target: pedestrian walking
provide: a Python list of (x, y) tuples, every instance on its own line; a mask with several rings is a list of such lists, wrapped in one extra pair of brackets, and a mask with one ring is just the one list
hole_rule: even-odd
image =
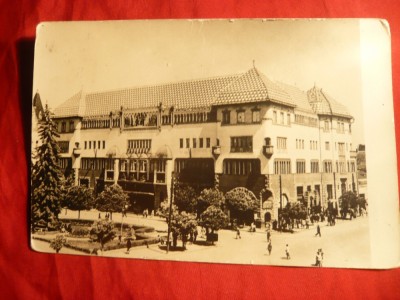
[(269, 242), (271, 237), (271, 233), (269, 229), (267, 232), (267, 242)]
[(316, 232), (315, 236), (319, 235), (321, 238), (321, 230), (319, 224), (317, 226), (317, 234)]
[(288, 260), (291, 259), (290, 254), (290, 250), (288, 244), (286, 244), (286, 250), (285, 248), (286, 256), (286, 257)]
[(130, 252), (130, 249), (132, 245), (131, 243), (131, 239), (129, 237), (127, 240), (127, 254), (131, 253)]
[(270, 239), (267, 247), (267, 248), (269, 255), (271, 255), (272, 247), (272, 243)]
[(241, 236), (239, 228), (237, 226), (236, 231), (236, 239), (239, 239), (237, 238), (241, 239)]
[(197, 229), (198, 228), (194, 229), (193, 236), (193, 243), (195, 243), (197, 238), (198, 232), (197, 233)]

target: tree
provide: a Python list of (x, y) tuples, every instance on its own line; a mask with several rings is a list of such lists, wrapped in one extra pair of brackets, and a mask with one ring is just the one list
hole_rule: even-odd
[(197, 225), (196, 216), (192, 214), (184, 212), (183, 212), (178, 213), (176, 212), (172, 214), (171, 226), (171, 230), (173, 237), (173, 244), (176, 248), (178, 236), (180, 235), (182, 240), (182, 245), (185, 250), (186, 248), (187, 236), (192, 232), (197, 229)]
[(118, 184), (113, 184), (115, 185), (107, 186), (104, 191), (99, 194), (95, 200), (95, 208), (100, 211), (107, 212), (111, 213), (110, 217), (112, 220), (112, 212), (120, 212), (124, 209), (128, 202), (128, 196)]
[(219, 207), (212, 205), (211, 205), (201, 214), (200, 219), (199, 225), (207, 229), (207, 233), (210, 229), (212, 234), (213, 233), (226, 226), (228, 222), (228, 218), (224, 212)]
[(300, 202), (296, 202), (294, 203), (288, 202), (286, 206), (283, 209), (279, 209), (279, 212), (280, 226), (290, 226), (293, 228), (294, 224), (294, 220), (305, 220), (307, 217), (307, 208), (304, 204)]
[(202, 191), (197, 199), (197, 212), (199, 217), (208, 207), (213, 206), (219, 208), (223, 207), (222, 206), (225, 202), (225, 198), (223, 193), (216, 188), (208, 188), (210, 189), (205, 189)]
[(94, 200), (93, 193), (91, 189), (85, 186), (70, 186), (65, 193), (63, 201), (64, 206), (71, 210), (78, 211), (78, 219), (80, 219), (80, 210), (88, 210), (92, 208)]
[(194, 212), (196, 208), (196, 193), (194, 189), (190, 186), (186, 184), (180, 183), (179, 183), (175, 185), (174, 190), (174, 202), (176, 205), (179, 211)]
[(247, 190), (243, 189), (236, 188), (226, 193), (225, 197), (227, 206), (230, 210), (233, 216), (237, 217), (239, 224), (245, 220), (252, 220), (254, 211), (258, 210), (259, 206), (258, 200), (251, 196)]
[(66, 243), (66, 238), (62, 235), (57, 235), (55, 239), (51, 240), (50, 245), (50, 247), (56, 251), (56, 253), (60, 253), (59, 252)]
[(37, 227), (42, 226), (48, 229), (54, 225), (51, 225), (58, 221), (58, 215), (61, 209), (60, 201), (61, 195), (60, 187), (63, 176), (58, 161), (60, 157), (60, 149), (55, 139), (58, 135), (55, 123), (53, 122), (47, 105), (46, 104), (43, 116), (39, 121), (38, 128), (38, 132), (40, 140), (40, 145), (36, 148), (35, 161), (32, 167), (31, 198), (31, 204), (32, 212), (31, 216), (33, 231)]
[(94, 222), (90, 231), (90, 235), (92, 240), (96, 242), (100, 242), (101, 247), (102, 252), (105, 244), (115, 238), (115, 232), (113, 231), (114, 225), (114, 223), (110, 220), (106, 219), (102, 219)]
[(357, 196), (354, 192), (350, 191), (346, 191), (342, 196), (340, 196), (339, 200), (341, 211), (342, 218), (345, 218), (348, 212), (352, 213), (351, 214), (356, 210), (359, 203), (359, 201)]

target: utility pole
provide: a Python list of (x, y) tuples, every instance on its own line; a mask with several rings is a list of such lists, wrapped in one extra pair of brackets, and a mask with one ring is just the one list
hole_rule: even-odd
[(171, 184), (171, 196), (169, 208), (168, 224), (167, 246), (166, 250), (167, 254), (169, 252), (170, 240), (171, 225), (172, 213), (172, 204), (174, 196), (174, 176), (172, 173)]

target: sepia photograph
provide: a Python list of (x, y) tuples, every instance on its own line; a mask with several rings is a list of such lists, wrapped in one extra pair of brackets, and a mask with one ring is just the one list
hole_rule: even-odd
[[(365, 89), (371, 87), (365, 74), (367, 55), (362, 21), (355, 19), (308, 20), (239, 19), (235, 20), (157, 20), (94, 22), (50, 22), (37, 25), (32, 102), (32, 132), (30, 216), (31, 248), (40, 252), (122, 258), (218, 263), (313, 267), (367, 268), (394, 267), (380, 261), (374, 245), (383, 245), (373, 238), (384, 234), (374, 217), (375, 208), (382, 206), (398, 215), (397, 185), (394, 198), (385, 205), (383, 200), (373, 196), (391, 182), (397, 182), (397, 173), (382, 174), (370, 160), (378, 156), (372, 136), (383, 136), (394, 143), (394, 124), (378, 132), (369, 130), (371, 110), (376, 110)], [(382, 246), (398, 252), (398, 234), (391, 244)], [(390, 220), (398, 228), (398, 219)]]

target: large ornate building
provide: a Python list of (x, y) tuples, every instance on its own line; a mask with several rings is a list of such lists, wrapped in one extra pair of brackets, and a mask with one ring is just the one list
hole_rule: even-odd
[(319, 205), (327, 207), (328, 201), (337, 206), (337, 200), (345, 190), (357, 191), (356, 164), (356, 152), (352, 150), (351, 128), (353, 119), (345, 107), (333, 99), (321, 89), (314, 86), (307, 93), (293, 86), (270, 80), (255, 67), (245, 73), (234, 75), (92, 93), (78, 92), (54, 110), (54, 116), (60, 135), (59, 144), (63, 152), (61, 162), (62, 168), (74, 170), (76, 183), (86, 184), (100, 191), (107, 184), (117, 183), (130, 194), (131, 209), (157, 209), (162, 201), (171, 200), (171, 185), (174, 177), (200, 188), (217, 185), (224, 192), (239, 187), (244, 188), (259, 201), (261, 218), (267, 221), (277, 218), (278, 208), (285, 206), (287, 202), (307, 199), (310, 206)]

